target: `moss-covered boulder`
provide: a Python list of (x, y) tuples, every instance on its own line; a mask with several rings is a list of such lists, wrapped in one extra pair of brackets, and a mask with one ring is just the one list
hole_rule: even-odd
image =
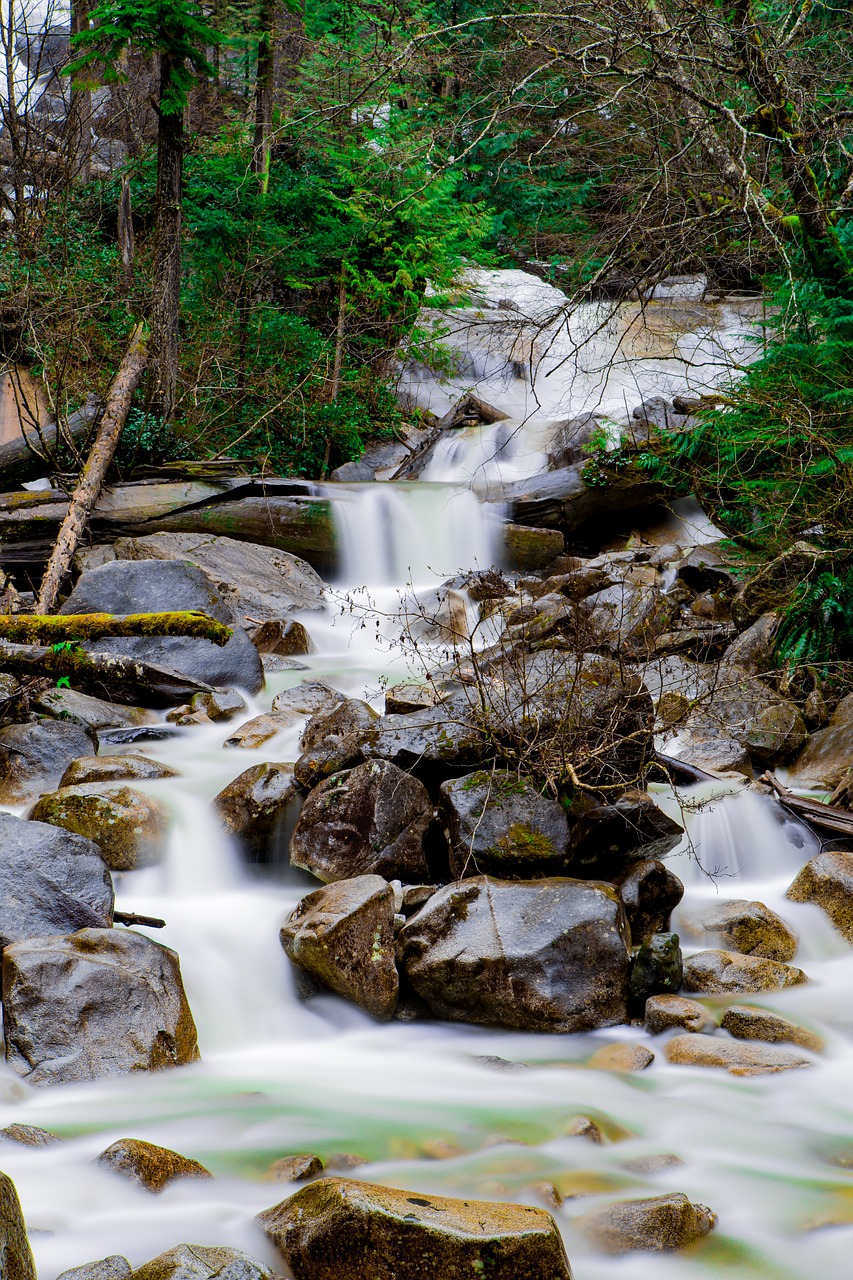
[(294, 779), (293, 765), (281, 762), (264, 762), (246, 770), (224, 788), (214, 799), (214, 810), (224, 829), (241, 844), (252, 860), (263, 861), (268, 857), (279, 830), (289, 822), (295, 823), (302, 803), (302, 797)]
[(767, 1043), (791, 1043), (815, 1053), (821, 1053), (825, 1046), (823, 1038), (813, 1031), (769, 1010), (748, 1006), (730, 1005), (721, 1021), (722, 1028), (737, 1039), (761, 1041)]
[(708, 950), (696, 953), (684, 959), (684, 991), (711, 994), (735, 994), (777, 990), (807, 982), (807, 976), (801, 969), (773, 960), (722, 950)]
[(789, 888), (786, 895), (791, 901), (815, 903), (825, 912), (835, 927), (849, 942), (853, 943), (853, 854), (845, 852), (823, 852), (812, 858), (800, 872)]
[(59, 786), (63, 788), (89, 783), (131, 781), (146, 781), (177, 777), (177, 771), (157, 761), (141, 755), (123, 754), (110, 756), (86, 756), (73, 761), (62, 776)]
[(93, 782), (68, 787), (43, 795), (33, 810), (32, 817), (36, 820), (58, 826), (94, 841), (99, 847), (107, 866), (116, 871), (129, 871), (156, 864), (162, 859), (170, 820), (167, 808), (157, 800), (122, 783)]
[(571, 1280), (571, 1270), (553, 1218), (543, 1210), (521, 1205), (459, 1200), (377, 1186), (339, 1178), (328, 1178), (315, 1182), (259, 1216), (259, 1224), (282, 1255), (297, 1280), (353, 1280), (360, 1275), (375, 1280), (465, 1280), (475, 1276), (490, 1280)]
[(575, 1223), (587, 1238), (602, 1252), (615, 1255), (636, 1251), (655, 1252), (672, 1252), (688, 1247), (706, 1236), (716, 1226), (716, 1215), (703, 1205), (694, 1204), (683, 1193), (671, 1193), (663, 1196), (615, 1203), (581, 1216)]
[(559, 875), (565, 873), (568, 862), (568, 822), (565, 811), (557, 802), (540, 795), (531, 782), (516, 774), (500, 770), (478, 772), (444, 783), (440, 790), (440, 813), (447, 831), (451, 875), (458, 879), (477, 874), (490, 874), (502, 878), (529, 878), (536, 875)]
[(213, 1176), (203, 1165), (172, 1150), (138, 1139), (127, 1138), (116, 1141), (103, 1151), (97, 1159), (97, 1164), (156, 1194), (174, 1181), (185, 1178), (200, 1179), (209, 1179)]
[(380, 876), (367, 875), (328, 885), (309, 894), (299, 903), (281, 930), (281, 942), (290, 960), (324, 987), (355, 1003), (379, 1020), (391, 1019), (396, 1008), (399, 986), (394, 949), (394, 891)]
[(36, 1280), (36, 1269), (30, 1248), (25, 1224), (15, 1185), (5, 1173), (0, 1173), (0, 1275), (3, 1280)]
[(732, 899), (711, 904), (698, 913), (692, 913), (682, 920), (682, 930), (686, 936), (701, 942), (717, 941), (726, 949), (757, 957), (786, 962), (794, 958), (798, 944), (798, 938), (782, 919), (761, 902)]

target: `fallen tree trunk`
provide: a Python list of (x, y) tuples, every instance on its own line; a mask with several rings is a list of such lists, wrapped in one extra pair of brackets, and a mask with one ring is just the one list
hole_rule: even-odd
[(58, 534), (56, 543), (43, 577), (36, 606), (36, 614), (46, 614), (52, 611), (61, 585), (69, 570), (81, 536), (102, 488), (130, 409), (132, 398), (148, 360), (148, 333), (143, 323), (135, 327), (108, 395), (103, 414), (94, 442)]
[(176, 636), (206, 639), (220, 647), (225, 646), (233, 633), (230, 628), (199, 611), (183, 611), (122, 615), (103, 613), (60, 615), (0, 615), (0, 639), (15, 644), (66, 643), (74, 641), (94, 641), (105, 638), (147, 636)]
[(54, 423), (32, 431), (22, 432), (19, 438), (0, 445), (0, 489), (12, 489), (22, 484), (39, 478), (55, 470), (55, 456), (64, 439), (77, 443), (85, 440), (101, 406), (93, 396), (76, 412), (69, 416), (61, 429)]
[(771, 772), (766, 772), (759, 780), (771, 789), (783, 806), (803, 821), (818, 828), (853, 838), (853, 813), (838, 807), (801, 797), (784, 787)]
[(166, 707), (186, 702), (196, 693), (214, 691), (212, 686), (167, 668), (128, 657), (86, 652), (80, 649), (14, 645), (0, 640), (0, 671), (27, 677), (49, 677), (52, 681), (67, 680), (72, 687), (110, 701), (132, 705)]

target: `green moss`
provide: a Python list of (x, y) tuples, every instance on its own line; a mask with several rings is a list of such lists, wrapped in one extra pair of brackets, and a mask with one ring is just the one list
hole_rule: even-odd
[(488, 852), (496, 858), (503, 859), (511, 859), (528, 863), (538, 863), (558, 858), (558, 852), (550, 839), (540, 832), (524, 824), (516, 823), (511, 826), (506, 834), (500, 837), (492, 848)]

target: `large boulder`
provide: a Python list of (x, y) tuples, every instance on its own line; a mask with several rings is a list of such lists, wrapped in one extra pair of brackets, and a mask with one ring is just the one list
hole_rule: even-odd
[(177, 954), (136, 932), (87, 928), (66, 937), (42, 937), (9, 945), (3, 953), (2, 978), (6, 1059), (11, 1068), (33, 1085), (76, 1082), (146, 1070), (169, 1068), (195, 1061), (198, 1057), (196, 1030), (183, 987)]
[(545, 1032), (574, 1032), (618, 1024), (626, 1020), (629, 965), (629, 929), (622, 904), (612, 886), (561, 878), (516, 883), (480, 876), (439, 889), (398, 934), (399, 959), (411, 986), (436, 1016), (451, 1020)]
[(684, 834), (684, 829), (658, 806), (647, 792), (631, 787), (611, 803), (589, 804), (581, 810), (573, 822), (571, 835), (573, 872), (578, 875), (608, 879), (622, 874), (630, 864), (639, 860), (656, 860), (663, 857), (678, 845)]
[(33, 799), (41, 793), (55, 789), (71, 762), (80, 756), (91, 756), (97, 744), (94, 732), (78, 724), (52, 720), (38, 720), (31, 723), (10, 725), (0, 731), (0, 803), (7, 805), (18, 804)]
[(144, 755), (122, 754), (114, 756), (84, 756), (73, 761), (67, 768), (60, 781), (60, 789), (85, 783), (129, 781), (146, 781), (177, 777), (177, 771)]
[(264, 1264), (235, 1249), (224, 1247), (181, 1244), (134, 1270), (127, 1280), (278, 1280), (277, 1276)]
[(23, 820), (6, 813), (0, 813), (0, 947), (37, 937), (87, 928), (109, 928), (112, 923), (114, 895), (110, 874), (96, 845), (89, 840), (40, 822)]
[(94, 612), (104, 612), (121, 615), (143, 612), (186, 610), (203, 611), (215, 620), (232, 626), (234, 634), (222, 648), (207, 640), (182, 637), (136, 637), (98, 640), (85, 646), (94, 652), (127, 656), (165, 667), (213, 686), (234, 686), (255, 693), (264, 686), (263, 670), (259, 655), (245, 631), (236, 622), (235, 615), (204, 571), (186, 561), (113, 561), (84, 572), (59, 612), (69, 615)]
[(187, 1178), (196, 1179), (210, 1179), (213, 1175), (198, 1162), (174, 1151), (139, 1139), (128, 1138), (115, 1141), (98, 1156), (97, 1163), (142, 1188), (156, 1194), (174, 1181)]
[(25, 1224), (15, 1185), (5, 1173), (0, 1173), (0, 1275), (3, 1280), (36, 1280), (36, 1269), (30, 1248)]
[(589, 485), (584, 477), (586, 465), (577, 464), (499, 486), (495, 499), (509, 504), (511, 518), (514, 523), (559, 529), (567, 534), (596, 521), (612, 521), (613, 513), (642, 509), (660, 498), (662, 490), (658, 484), (649, 478), (649, 473), (629, 465), (619, 474), (610, 475), (607, 483)]
[(715, 941), (727, 949), (748, 955), (786, 962), (794, 958), (798, 944), (797, 937), (779, 916), (760, 902), (740, 900), (723, 900), (708, 906), (700, 912), (690, 914), (682, 920), (681, 927), (685, 935), (703, 943)]
[(241, 843), (252, 861), (264, 861), (270, 854), (277, 835), (290, 821), (295, 822), (302, 804), (302, 797), (294, 779), (293, 767), (290, 763), (266, 762), (248, 768), (230, 783), (217, 795), (213, 803), (217, 817), (227, 832)]
[(842, 782), (850, 771), (853, 760), (853, 693), (840, 701), (825, 727), (814, 733), (802, 752), (793, 763), (790, 773), (790, 785), (798, 787), (822, 785), (828, 788), (835, 788)]
[(684, 960), (684, 991), (708, 994), (735, 994), (777, 990), (807, 982), (807, 976), (801, 969), (776, 961), (730, 951), (708, 950), (695, 953)]
[(373, 760), (327, 778), (312, 791), (305, 802), (291, 840), (291, 863), (327, 882), (370, 874), (417, 884), (430, 880), (424, 845), (433, 819), (433, 807), (423, 783), (385, 760)]
[(448, 836), (451, 875), (456, 879), (475, 874), (490, 874), (502, 878), (530, 878), (536, 875), (562, 875), (567, 868), (568, 823), (565, 811), (557, 802), (542, 796), (528, 780), (508, 771), (495, 770), (479, 772), (443, 783), (440, 793), (440, 809)]
[(167, 808), (161, 802), (123, 783), (90, 782), (74, 786), (68, 786), (42, 796), (33, 810), (32, 819), (56, 826), (85, 837), (98, 845), (108, 868), (117, 871), (129, 871), (156, 864), (162, 859), (170, 818)]
[(613, 882), (622, 900), (630, 926), (632, 941), (637, 944), (656, 934), (665, 933), (669, 927), (671, 913), (681, 900), (684, 893), (684, 886), (678, 877), (656, 859), (641, 859), (630, 864), (626, 870), (614, 878)]
[(325, 1178), (301, 1189), (287, 1200), (261, 1214), (258, 1221), (291, 1270), (295, 1280), (351, 1280), (360, 1275), (375, 1280), (466, 1280), (473, 1276), (497, 1280), (571, 1280), (571, 1270), (555, 1223), (547, 1211), (522, 1205), (450, 1199), (337, 1178)]
[(706, 1236), (716, 1225), (716, 1215), (705, 1206), (692, 1203), (684, 1193), (670, 1193), (663, 1196), (615, 1203), (582, 1215), (575, 1223), (598, 1249), (606, 1253), (616, 1255), (634, 1251), (657, 1252), (673, 1252), (689, 1246)]
[(366, 875), (326, 886), (311, 893), (301, 900), (281, 930), (281, 942), (290, 960), (326, 988), (352, 1001), (380, 1020), (391, 1019), (396, 1008), (399, 986), (394, 947), (394, 891), (380, 876)]
[(819, 853), (804, 866), (789, 888), (786, 896), (794, 902), (813, 902), (826, 913), (835, 927), (849, 942), (853, 943), (853, 854), (848, 852), (828, 852)]

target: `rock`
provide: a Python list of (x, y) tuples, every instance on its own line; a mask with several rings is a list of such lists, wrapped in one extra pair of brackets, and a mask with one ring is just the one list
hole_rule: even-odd
[(3, 1280), (36, 1280), (36, 1269), (30, 1248), (25, 1224), (15, 1185), (5, 1173), (0, 1173), (0, 1269)]
[(731, 994), (776, 990), (806, 982), (807, 976), (802, 970), (777, 961), (721, 950), (708, 950), (696, 953), (684, 959), (684, 990), (709, 994)]
[(587, 613), (588, 626), (598, 642), (617, 655), (625, 650), (648, 648), (658, 636), (668, 630), (673, 611), (666, 598), (654, 586), (634, 586), (624, 581), (588, 597), (584, 602)]
[(272, 705), (272, 713), (279, 715), (289, 715), (292, 723), (297, 723), (301, 719), (332, 711), (345, 700), (345, 695), (322, 681), (311, 680), (303, 682), (278, 694), (274, 699)]
[[(571, 833), (572, 867), (576, 874), (597, 876), (604, 879), (625, 874), (626, 862), (658, 860), (678, 845), (684, 834), (683, 828), (660, 809), (646, 792), (631, 788), (623, 793), (614, 803), (593, 805), (582, 811), (573, 824)], [(657, 892), (675, 892), (675, 887), (663, 877), (658, 876)]]
[(90, 651), (127, 656), (163, 666), (210, 685), (236, 687), (255, 693), (264, 686), (263, 669), (257, 652), (245, 631), (235, 624), (234, 614), (203, 570), (185, 561), (158, 562), (152, 561), (133, 562), (116, 560), (83, 573), (59, 612), (66, 615), (91, 612), (122, 614), (162, 610), (165, 601), (171, 610), (201, 610), (216, 620), (233, 626), (233, 635), (224, 647), (220, 647), (207, 640), (182, 637), (136, 637), (99, 640), (86, 646)]
[(632, 1001), (642, 1010), (648, 997), (663, 993), (675, 993), (681, 988), (683, 977), (683, 959), (677, 934), (667, 932), (653, 934), (641, 944), (632, 961), (629, 983), (629, 990)]
[(300, 738), (300, 745), (303, 751), (310, 750), (329, 737), (342, 738), (350, 735), (369, 736), (369, 732), (378, 720), (379, 716), (368, 703), (358, 699), (346, 699), (340, 702), (331, 710), (321, 710), (310, 717)]
[(326, 988), (355, 1003), (379, 1020), (390, 1020), (396, 1007), (399, 983), (395, 962), (393, 925), (394, 897), (392, 887), (376, 875), (363, 875), (315, 890), (302, 899), (281, 930), (281, 942), (290, 960)]
[(0, 813), (0, 947), (31, 938), (92, 927), (108, 929), (112, 924), (114, 895), (110, 874), (96, 845), (83, 837), (61, 831), (53, 826)]
[(285, 551), (230, 538), (196, 533), (158, 533), (138, 538), (118, 538), (114, 544), (114, 553), (119, 560), (149, 560), (188, 561), (205, 572), (246, 630), (260, 622), (283, 619), (294, 612), (323, 609), (325, 599), (325, 584), (310, 565)]
[(592, 413), (586, 413), (575, 417), (550, 423), (549, 432), (548, 463), (551, 471), (573, 466), (584, 461), (588, 447), (593, 439), (598, 439), (606, 434), (608, 426), (614, 426), (606, 419), (600, 418)]
[(688, 1247), (708, 1235), (716, 1225), (716, 1215), (705, 1206), (692, 1203), (684, 1193), (672, 1193), (658, 1197), (619, 1202), (583, 1215), (574, 1223), (600, 1251), (614, 1255), (635, 1251), (672, 1252)]
[(768, 613), (763, 615), (754, 623), (739, 635), (727, 648), (721, 661), (723, 666), (735, 666), (754, 675), (770, 672), (775, 667), (775, 640), (782, 617), (776, 613)]
[(415, 884), (430, 880), (425, 854), (425, 842), (433, 817), (433, 807), (423, 783), (384, 760), (372, 760), (321, 782), (305, 801), (290, 843), (291, 863), (327, 882), (368, 874)]
[(426, 684), (402, 683), (386, 689), (384, 697), (385, 714), (404, 714), (433, 707), (441, 700), (441, 695), (433, 686)]
[(682, 921), (682, 929), (690, 937), (703, 943), (715, 939), (726, 949), (757, 957), (778, 961), (788, 961), (794, 958), (799, 940), (782, 919), (761, 902), (738, 900), (724, 900), (704, 908), (701, 913), (686, 916)]
[(141, 1070), (153, 1070), (186, 1064), (198, 1059), (196, 1031), (182, 984), (177, 954), (136, 932), (86, 928), (66, 937), (43, 937), (8, 945), (3, 955), (3, 998), (7, 1064), (32, 1085), (85, 1081)]
[(294, 777), (297, 784), (305, 791), (309, 791), (333, 775), (353, 769), (364, 762), (364, 755), (356, 734), (351, 734), (344, 737), (332, 736), (326, 737), (315, 746), (304, 752), (297, 760), (294, 766)]
[(825, 728), (815, 732), (793, 764), (789, 776), (789, 785), (793, 787), (806, 787), (810, 785), (822, 785), (828, 788), (836, 788), (846, 777), (853, 759), (853, 693), (840, 701)]
[(269, 851), (278, 830), (291, 821), (295, 822), (302, 800), (294, 779), (293, 766), (286, 763), (266, 762), (251, 767), (226, 786), (216, 797), (213, 803), (216, 815), (228, 833), (239, 841), (254, 860), (262, 860)]
[(62, 1273), (56, 1280), (126, 1280), (131, 1274), (132, 1269), (129, 1263), (123, 1256), (113, 1255), (104, 1259), (85, 1264)]
[(266, 1265), (255, 1260), (240, 1251), (225, 1247), (214, 1247), (182, 1244), (150, 1261), (132, 1272), (128, 1280), (279, 1280)]
[(374, 481), (377, 471), (389, 468), (395, 468), (410, 457), (410, 449), (405, 442), (395, 440), (369, 443), (361, 456), (356, 460), (345, 463), (332, 471), (329, 478), (333, 481), (342, 482), (359, 482)]
[(610, 476), (607, 484), (588, 486), (582, 476), (586, 464), (570, 466), (500, 486), (500, 501), (509, 503), (512, 521), (518, 524), (560, 529), (565, 535), (597, 520), (612, 521), (614, 513), (643, 509), (660, 497), (661, 489), (647, 474), (629, 464), (619, 475)]
[(212, 722), (227, 721), (249, 710), (247, 704), (238, 690), (234, 689), (223, 688), (208, 692), (201, 692), (194, 695), (188, 705), (191, 712), (201, 712)]
[(65, 788), (43, 795), (34, 808), (32, 815), (34, 820), (58, 826), (94, 841), (100, 849), (105, 863), (113, 871), (127, 871), (157, 864), (161, 859), (170, 822), (168, 811), (160, 802), (124, 784), (94, 782)]
[(820, 689), (817, 685), (807, 694), (803, 707), (803, 715), (807, 726), (810, 731), (818, 730), (824, 727), (830, 718), (828, 709)]
[(94, 732), (77, 724), (51, 720), (39, 720), (28, 724), (14, 724), (0, 730), (0, 804), (12, 805), (31, 800), (46, 791), (54, 790), (71, 762), (80, 756), (90, 756), (97, 745)]
[(849, 942), (853, 943), (853, 854), (845, 852), (825, 852), (817, 855), (806, 864), (789, 887), (786, 896), (794, 902), (814, 902), (827, 914), (835, 927)]
[(17, 1143), (24, 1146), (35, 1148), (54, 1145), (63, 1141), (59, 1136), (49, 1131), (33, 1126), (22, 1124), (14, 1123), (0, 1130), (0, 1139)]
[(305, 626), (300, 622), (291, 619), (287, 620), (278, 618), (267, 621), (249, 631), (250, 637), (260, 654), (273, 654), (286, 657), (298, 655), (306, 655), (315, 652), (315, 647)]
[(529, 526), (507, 523), (502, 526), (504, 556), (503, 561), (508, 568), (521, 571), (533, 571), (545, 569), (555, 558), (563, 553), (565, 542), (562, 532), (554, 529), (537, 528)]
[(264, 1181), (275, 1183), (290, 1183), (307, 1181), (320, 1175), (324, 1170), (323, 1161), (317, 1156), (313, 1154), (293, 1155), (276, 1160), (264, 1174)]
[(628, 1073), (644, 1070), (654, 1061), (655, 1054), (644, 1045), (621, 1042), (614, 1042), (601, 1047), (592, 1054), (585, 1064), (586, 1068)]
[(683, 897), (684, 887), (679, 878), (656, 859), (643, 858), (629, 864), (626, 870), (614, 877), (613, 882), (623, 903), (630, 926), (632, 941), (636, 944), (642, 942), (654, 934), (666, 933), (669, 927), (671, 913)]
[(710, 1012), (699, 1002), (671, 994), (655, 994), (648, 998), (645, 1005), (644, 1023), (646, 1031), (654, 1035), (676, 1028), (680, 1028), (693, 1033), (710, 1033), (716, 1030), (717, 1024)]
[(139, 707), (130, 707), (109, 702), (72, 689), (54, 687), (40, 693), (32, 701), (32, 707), (47, 715), (64, 721), (82, 725), (95, 731), (107, 728), (133, 726), (156, 723), (157, 717), (155, 713)]
[(732, 614), (737, 625), (742, 629), (761, 615), (784, 607), (801, 584), (814, 576), (827, 561), (829, 554), (801, 540), (761, 568), (738, 592), (732, 603)]
[(813, 1066), (811, 1060), (767, 1044), (754, 1044), (703, 1035), (680, 1035), (669, 1040), (664, 1048), (669, 1062), (678, 1065), (724, 1068), (734, 1075), (748, 1076), (775, 1073), (786, 1070)]
[(600, 1127), (595, 1121), (586, 1116), (578, 1116), (573, 1118), (565, 1128), (566, 1136), (581, 1138), (596, 1145), (604, 1145), (604, 1136)]
[(113, 1143), (98, 1156), (97, 1163), (153, 1193), (158, 1193), (175, 1180), (186, 1178), (200, 1179), (212, 1179), (212, 1174), (197, 1161), (187, 1158), (174, 1151), (137, 1139), (122, 1139)]
[(619, 899), (611, 886), (559, 878), (522, 882), (500, 881), (482, 875), (440, 889), (398, 935), (398, 955), (410, 985), (436, 1016), (451, 1020), (545, 1032), (573, 1032), (625, 1022), (629, 958), (627, 921)]
[(808, 739), (808, 734), (800, 712), (792, 703), (777, 703), (758, 712), (744, 734), (742, 741), (753, 760), (760, 764), (775, 764), (789, 759), (797, 753)]
[(746, 1006), (730, 1005), (721, 1021), (721, 1028), (737, 1039), (760, 1041), (770, 1043), (793, 1043), (814, 1053), (820, 1053), (825, 1049), (825, 1043), (822, 1037), (782, 1016), (767, 1010)]
[(456, 879), (475, 874), (491, 874), (505, 879), (564, 874), (567, 867), (568, 821), (564, 810), (558, 803), (539, 794), (531, 782), (516, 774), (500, 770), (475, 773), (444, 783), (440, 790), (440, 812), (448, 833), (451, 876)]
[(73, 761), (68, 767), (59, 782), (59, 789), (90, 783), (127, 781), (143, 781), (170, 778), (179, 776), (174, 769), (141, 755), (123, 755), (113, 756), (84, 756)]
[(223, 743), (224, 748), (235, 749), (256, 750), (293, 725), (295, 719), (287, 713), (281, 716), (270, 714), (262, 714), (241, 724)]
[(337, 1178), (320, 1179), (259, 1216), (259, 1224), (286, 1261), (296, 1280), (348, 1280), (367, 1275), (373, 1280), (466, 1280), (477, 1275), (493, 1280), (571, 1280), (571, 1271), (553, 1219), (546, 1211), (522, 1205), (447, 1199)]
[(759, 678), (738, 667), (725, 666), (719, 678), (689, 717), (684, 727), (708, 738), (734, 739), (760, 764), (770, 765), (789, 759), (801, 749), (808, 736), (802, 716), (794, 704), (782, 698)]
[(736, 591), (739, 586), (739, 581), (726, 561), (720, 548), (712, 544), (694, 547), (680, 560), (676, 567), (678, 579), (682, 581), (694, 592)]
[(438, 705), (402, 715), (384, 715), (378, 720), (369, 740), (362, 748), (367, 759), (386, 759), (402, 769), (416, 769), (421, 773), (434, 773), (439, 770), (473, 768), (479, 766), (486, 754), (486, 746), (482, 733), (472, 722), (470, 704), (464, 695), (457, 695)]

